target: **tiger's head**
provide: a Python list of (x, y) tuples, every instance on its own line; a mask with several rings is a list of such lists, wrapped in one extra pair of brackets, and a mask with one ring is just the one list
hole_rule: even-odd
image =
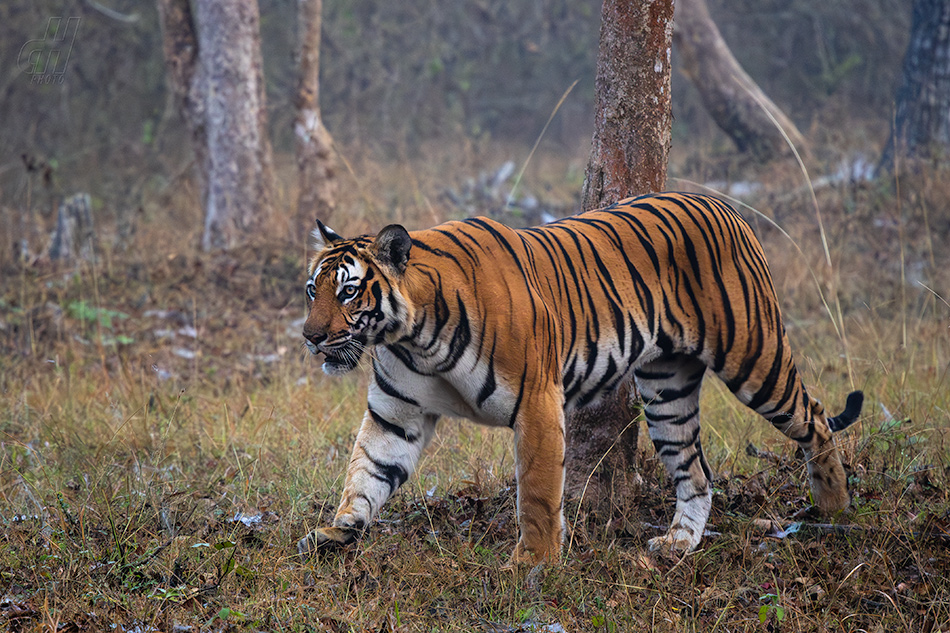
[(408, 303), (398, 287), (407, 267), (412, 240), (404, 227), (393, 224), (382, 229), (376, 237), (364, 236), (345, 240), (318, 220), (314, 233), (316, 254), (310, 265), (306, 289), (309, 311), (303, 330), (304, 341), (312, 354), (323, 353), (325, 358), (322, 368), (326, 374), (343, 374), (355, 368), (367, 346), (383, 343), (401, 337), (409, 312)]

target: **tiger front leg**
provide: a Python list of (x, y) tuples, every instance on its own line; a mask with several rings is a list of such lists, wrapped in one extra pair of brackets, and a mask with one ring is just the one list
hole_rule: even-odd
[(357, 437), (347, 471), (342, 497), (332, 525), (316, 529), (298, 542), (298, 552), (305, 557), (318, 550), (334, 548), (352, 543), (361, 536), (384, 503), (414, 471), (421, 453), (433, 435), (438, 417), (419, 413), (398, 424), (387, 416), (398, 411), (400, 407), (385, 407), (374, 401), (365, 415)]
[(552, 398), (548, 405), (527, 403), (521, 410), (531, 412), (520, 416), (515, 425), (516, 474), (517, 486), (517, 512), (521, 535), (512, 555), (512, 564), (525, 563), (558, 562), (560, 556), (565, 528), (563, 509), (564, 463), (565, 446), (564, 431), (564, 415), (559, 400)]

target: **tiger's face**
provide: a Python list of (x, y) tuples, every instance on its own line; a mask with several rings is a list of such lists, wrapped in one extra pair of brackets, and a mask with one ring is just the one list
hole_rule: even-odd
[(325, 373), (332, 375), (347, 373), (357, 366), (367, 346), (383, 343), (401, 332), (408, 313), (407, 303), (399, 289), (399, 282), (407, 266), (411, 240), (405, 229), (397, 224), (385, 228), (374, 238), (367, 236), (351, 239), (344, 239), (318, 221), (318, 228), (314, 232), (318, 254), (312, 262), (306, 286), (309, 313), (303, 328), (305, 343), (312, 354), (323, 353), (325, 358), (322, 368)]

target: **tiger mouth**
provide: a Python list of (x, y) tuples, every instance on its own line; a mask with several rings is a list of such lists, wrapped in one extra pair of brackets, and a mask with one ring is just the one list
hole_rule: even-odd
[(326, 374), (331, 375), (346, 373), (356, 368), (362, 356), (364, 349), (364, 344), (357, 340), (351, 340), (343, 345), (324, 352), (324, 361), (322, 368)]

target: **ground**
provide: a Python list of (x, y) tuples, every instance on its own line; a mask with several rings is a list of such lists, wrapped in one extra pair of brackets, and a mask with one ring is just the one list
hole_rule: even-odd
[[(294, 544), (306, 531), (331, 519), (365, 397), (366, 377), (326, 378), (301, 344), (305, 248), (265, 242), (223, 253), (201, 254), (170, 233), (164, 217), (143, 220), (132, 248), (102, 247), (95, 259), (66, 267), (39, 259), (4, 263), (0, 318), (0, 620), (10, 631), (148, 631), (301, 630), (334, 631), (950, 631), (950, 448), (947, 436), (950, 405), (946, 240), (949, 223), (941, 187), (905, 184), (903, 198), (884, 186), (844, 186), (819, 195), (822, 226), (828, 237), (831, 266), (826, 266), (815, 212), (804, 193), (793, 202), (772, 193), (757, 204), (791, 236), (758, 221), (805, 380), (835, 413), (853, 387), (868, 396), (861, 420), (840, 436), (854, 500), (847, 513), (829, 518), (810, 515), (804, 466), (791, 444), (742, 407), (712, 378), (704, 389), (704, 443), (716, 474), (713, 513), (699, 550), (679, 560), (650, 557), (645, 542), (666, 528), (675, 498), (647, 440), (641, 443), (638, 491), (623, 498), (569, 499), (568, 530), (562, 563), (538, 569), (505, 569), (517, 537), (510, 433), (447, 420), (414, 477), (397, 493), (360, 543), (308, 562), (298, 559)], [(422, 203), (410, 220), (423, 225), (438, 214)], [(383, 225), (372, 214), (350, 224)]]

